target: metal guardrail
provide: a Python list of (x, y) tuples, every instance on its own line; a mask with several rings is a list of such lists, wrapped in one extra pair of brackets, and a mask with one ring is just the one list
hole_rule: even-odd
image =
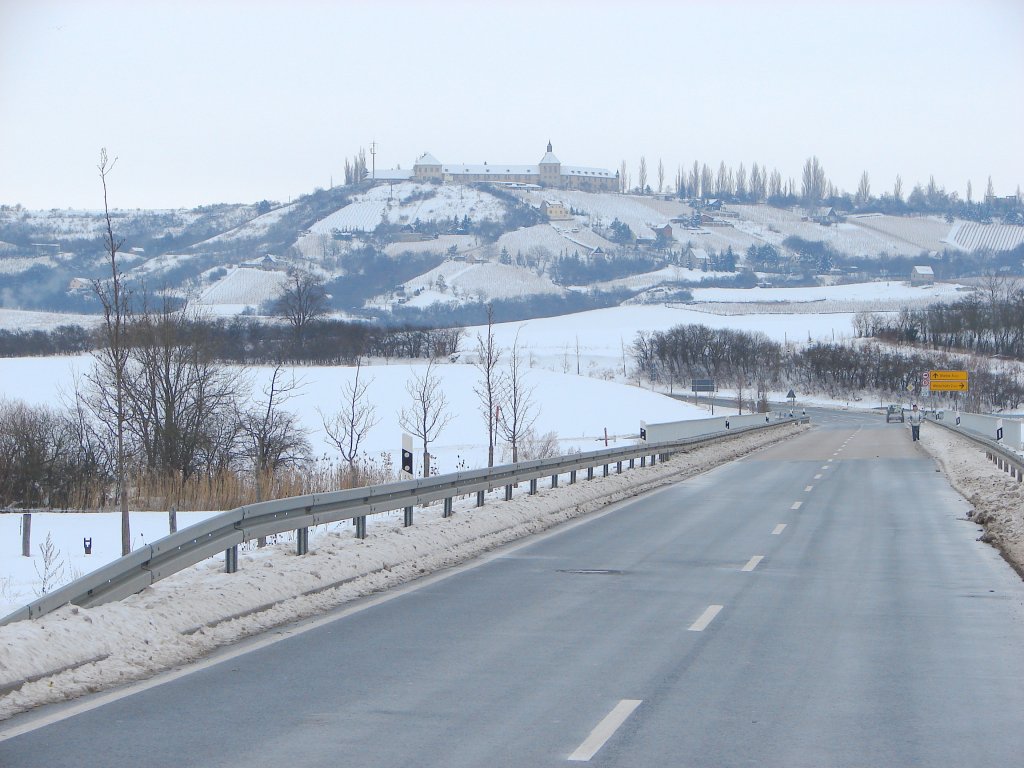
[(155, 541), (45, 595), (1, 619), (0, 624), (43, 616), (69, 603), (86, 608), (127, 597), (160, 580), (223, 551), (228, 572), (237, 570), (237, 546), (263, 536), (297, 530), (298, 554), (308, 552), (308, 527), (350, 519), (356, 521), (356, 536), (365, 537), (365, 516), (404, 509), (406, 526), (411, 525), (413, 508), (444, 499), (444, 516), (450, 516), (453, 497), (477, 493), (477, 506), (483, 506), (485, 491), (504, 486), (506, 500), (511, 499), (514, 484), (530, 481), (530, 494), (537, 493), (536, 479), (550, 475), (553, 488), (558, 484), (558, 475), (569, 474), (573, 483), (579, 470), (586, 469), (590, 480), (596, 467), (602, 467), (605, 477), (614, 463), (619, 473), (627, 460), (632, 468), (638, 458), (644, 467), (649, 456), (652, 464), (686, 448), (761, 429), (809, 422), (808, 418), (786, 417), (764, 424), (671, 441), (600, 450), (425, 478), (262, 502), (230, 510)]
[(980, 435), (960, 426), (929, 415), (925, 417), (929, 423), (936, 424), (977, 444), (985, 449), (987, 458), (993, 461), (1001, 469), (1007, 472), (1019, 482), (1024, 482), (1024, 457), (1000, 444), (996, 441)]

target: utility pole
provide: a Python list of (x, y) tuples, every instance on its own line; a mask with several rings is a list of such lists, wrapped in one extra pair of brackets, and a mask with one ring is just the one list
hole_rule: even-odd
[(371, 141), (370, 145), (371, 161), (371, 166), (372, 170), (371, 175), (371, 179), (375, 180), (375, 165), (376, 143), (375, 141)]

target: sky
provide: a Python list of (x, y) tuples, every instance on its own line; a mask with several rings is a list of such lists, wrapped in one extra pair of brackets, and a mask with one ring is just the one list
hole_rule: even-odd
[(118, 160), (108, 181), (112, 208), (177, 208), (224, 202), (281, 201), (342, 182), (345, 159), (375, 142), (377, 168), (409, 167), (426, 150), (445, 162), (536, 164), (550, 139), (562, 163), (618, 169), (624, 161), (634, 182), (643, 156), (652, 182), (661, 161), (670, 184), (679, 165), (769, 166), (798, 184), (805, 159), (816, 155), (836, 188), (853, 192), (867, 170), (873, 194), (890, 191), (899, 173), (905, 194), (932, 175), (940, 186), (963, 195), (970, 180), (977, 200), (991, 175), (996, 194), (1013, 194), (1024, 178), (1024, 3), (1019, 0), (779, 0), (490, 2), (191, 0), (0, 0), (0, 203), (40, 209), (103, 207), (97, 164), (101, 147)]

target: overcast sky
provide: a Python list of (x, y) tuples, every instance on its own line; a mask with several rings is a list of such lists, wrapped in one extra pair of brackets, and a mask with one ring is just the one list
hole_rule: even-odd
[(799, 181), (804, 160), (816, 154), (836, 187), (855, 192), (862, 171), (868, 170), (874, 195), (890, 189), (900, 173), (905, 193), (932, 174), (940, 186), (963, 193), (969, 179), (978, 200), (990, 175), (998, 194), (1012, 194), (1024, 180), (1024, 8), (1022, 0), (875, 0), (730, 2), (626, 0), (479, 2), (180, 0), (171, 3), (133, 0), (0, 0), (0, 202), (36, 208), (103, 206), (96, 166), (101, 146), (119, 158), (109, 185), (113, 208), (184, 207), (220, 202), (282, 201), (343, 180), (344, 159), (376, 140), (378, 168), (408, 167), (427, 149), (444, 162), (537, 163), (549, 138), (562, 163), (617, 169), (624, 159), (634, 180), (640, 157), (645, 155), (652, 183), (660, 159), (671, 183), (680, 164), (763, 164)]

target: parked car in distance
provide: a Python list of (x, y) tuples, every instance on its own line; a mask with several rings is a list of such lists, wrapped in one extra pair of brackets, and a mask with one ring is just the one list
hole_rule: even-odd
[(905, 422), (905, 415), (902, 406), (894, 404), (888, 406), (886, 413), (886, 422), (888, 423), (896, 421), (901, 422)]

